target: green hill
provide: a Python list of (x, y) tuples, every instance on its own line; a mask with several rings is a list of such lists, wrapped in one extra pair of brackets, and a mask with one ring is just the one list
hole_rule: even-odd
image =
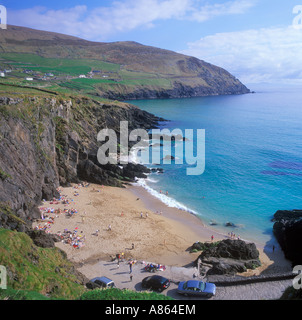
[[(125, 99), (185, 97), (211, 95), (248, 93), (250, 91), (241, 82), (225, 70), (198, 59), (166, 50), (143, 45), (135, 42), (115, 42), (111, 43), (93, 42), (70, 36), (49, 32), (14, 26), (8, 26), (8, 29), (0, 33), (0, 68), (11, 71), (0, 82), (9, 80), (24, 84), (30, 81), (31, 85), (46, 88), (60, 92), (68, 92), (73, 91), (105, 98), (121, 100)], [(25, 80), (26, 77), (34, 80)]]

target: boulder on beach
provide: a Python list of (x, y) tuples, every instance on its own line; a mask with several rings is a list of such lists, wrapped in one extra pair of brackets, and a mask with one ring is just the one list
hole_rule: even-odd
[(242, 240), (235, 240), (227, 239), (215, 243), (215, 245), (211, 244), (207, 244), (199, 245), (199, 247), (203, 247), (203, 251), (195, 262), (200, 261), (204, 265), (211, 266), (206, 274), (234, 274), (240, 272), (244, 272), (248, 269), (253, 269), (261, 265), (259, 258), (259, 252), (256, 247), (255, 243), (248, 243)]

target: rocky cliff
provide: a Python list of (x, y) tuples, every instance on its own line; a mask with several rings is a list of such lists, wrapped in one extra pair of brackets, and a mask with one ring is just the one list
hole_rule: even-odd
[(249, 93), (249, 90), (243, 85), (238, 82), (234, 81), (234, 83), (228, 84), (221, 79), (215, 78), (217, 79), (212, 79), (212, 85), (204, 85), (198, 84), (194, 85), (190, 85), (184, 82), (176, 81), (173, 82), (173, 86), (170, 88), (150, 87), (152, 88), (144, 87), (140, 87), (130, 88), (126, 86), (114, 86), (112, 90), (107, 90), (98, 95), (110, 99), (124, 100), (147, 99), (156, 99), (179, 98), (185, 98), (206, 96), (221, 95), (227, 95), (242, 94)]
[(57, 187), (61, 185), (65, 186), (72, 182), (78, 183), (82, 178), (87, 181), (106, 185), (121, 186), (121, 181), (133, 181), (134, 176), (143, 176), (147, 169), (142, 166), (137, 166), (130, 164), (121, 166), (111, 165), (101, 166), (98, 162), (96, 157), (98, 148), (97, 135), (102, 128), (110, 128), (119, 132), (120, 120), (129, 120), (129, 130), (136, 128), (150, 128), (155, 126), (160, 119), (131, 105), (125, 104), (103, 104), (87, 98), (64, 98), (57, 96), (31, 97), (25, 96), (17, 97), (0, 97), (0, 227), (15, 229), (19, 231), (27, 231), (33, 219), (39, 217), (38, 205), (42, 199), (50, 200), (57, 195)]
[(301, 248), (302, 240), (302, 210), (278, 210), (274, 215), (273, 221), (275, 222), (273, 227), (273, 231), (275, 236), (279, 243), (285, 255), (285, 257), (291, 261), (293, 265), (302, 265), (302, 252)]

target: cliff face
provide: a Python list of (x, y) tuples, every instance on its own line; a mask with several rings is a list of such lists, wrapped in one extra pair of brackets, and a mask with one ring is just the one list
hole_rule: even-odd
[(124, 100), (149, 99), (183, 98), (198, 97), (206, 96), (223, 95), (245, 94), (251, 92), (244, 85), (239, 82), (234, 81), (234, 83), (228, 84), (226, 82), (216, 79), (216, 82), (211, 86), (205, 86), (197, 84), (196, 86), (187, 84), (184, 82), (175, 81), (173, 84), (173, 88), (169, 89), (158, 88), (154, 87), (148, 88), (144, 87), (136, 88), (128, 88), (124, 86), (115, 86), (114, 90), (108, 90), (99, 94), (101, 96), (109, 99)]
[(293, 266), (302, 264), (302, 253), (301, 249), (302, 237), (302, 210), (278, 210), (274, 215), (273, 221), (275, 222), (273, 227), (273, 231), (284, 253), (286, 258), (292, 262)]
[[(158, 51), (152, 50), (154, 65), (162, 64), (163, 70), (167, 70), (167, 66), (174, 65), (169, 72), (173, 72), (176, 74), (165, 74), (165, 80), (169, 80), (170, 85), (160, 86), (152, 85), (130, 86), (118, 83), (112, 85), (104, 90), (99, 91), (101, 96), (111, 99), (125, 100), (138, 99), (182, 98), (220, 95), (224, 95), (245, 94), (251, 91), (231, 74), (223, 69), (193, 57), (189, 57), (170, 53), (165, 56), (161, 56), (159, 48)], [(134, 65), (127, 65), (127, 68), (146, 69), (145, 63), (149, 66), (150, 62), (146, 62), (141, 57), (137, 60), (141, 62), (139, 67), (138, 62)], [(153, 72), (161, 72), (153, 66), (152, 68)], [(136, 56), (142, 55), (138, 49)]]
[[(46, 194), (55, 196), (58, 183), (58, 177), (55, 165), (55, 142), (53, 124), (50, 119), (44, 119), (40, 122), (47, 128), (38, 145), (37, 134), (37, 128), (21, 119), (12, 117), (1, 117), (0, 124), (0, 132), (1, 136), (0, 147), (0, 166), (2, 174), (0, 181), (0, 197), (2, 216), (0, 213), (0, 225), (7, 227), (8, 225), (14, 228), (20, 225), (23, 229), (26, 225), (19, 220), (13, 219), (12, 215), (3, 214), (3, 206), (9, 207), (14, 214), (25, 222), (29, 222), (29, 219), (37, 217), (39, 213), (35, 206)], [(43, 149), (39, 146), (44, 146)]]
[(131, 105), (102, 104), (86, 98), (65, 100), (52, 97), (18, 98), (0, 97), (0, 227), (26, 231), (30, 225), (32, 219), (39, 217), (37, 206), (42, 199), (49, 200), (58, 195), (56, 190), (59, 185), (67, 185), (71, 182), (79, 182), (81, 178), (89, 181), (106, 185), (121, 186), (121, 180), (131, 181), (135, 175), (144, 176), (145, 168), (141, 166), (125, 165), (121, 167), (114, 165), (100, 166), (96, 157), (98, 148), (97, 133), (102, 129), (107, 127), (119, 131), (119, 120), (129, 120), (129, 130), (136, 128), (150, 128), (155, 126), (160, 119)]

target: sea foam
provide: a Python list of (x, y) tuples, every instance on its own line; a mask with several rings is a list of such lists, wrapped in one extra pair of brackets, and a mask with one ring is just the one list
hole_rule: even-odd
[(181, 210), (186, 211), (195, 215), (197, 215), (197, 212), (187, 207), (183, 204), (177, 201), (169, 196), (165, 194), (163, 194), (155, 190), (149, 186), (147, 185), (146, 180), (149, 178), (145, 179), (141, 178), (137, 178), (136, 180), (136, 184), (142, 187), (147, 191), (154, 197), (158, 199), (162, 202), (169, 207), (177, 208), (177, 209)]

